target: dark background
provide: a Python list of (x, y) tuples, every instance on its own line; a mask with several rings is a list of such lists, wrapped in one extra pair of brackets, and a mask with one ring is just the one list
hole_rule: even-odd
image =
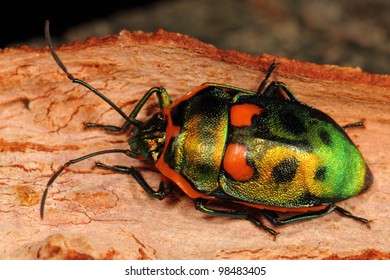
[(44, 23), (47, 18), (51, 21), (51, 33), (56, 44), (79, 40), (92, 36), (103, 36), (118, 33), (121, 29), (151, 31), (162, 28), (168, 31), (186, 34), (222, 49), (231, 49), (255, 55), (267, 53), (304, 61), (345, 66), (359, 67), (368, 72), (389, 74), (390, 56), (390, 1), (386, 0), (271, 0), (168, 0), (120, 1), (70, 1), (34, 2), (22, 3), (18, 1), (11, 2), (2, 8), (0, 39), (0, 48), (18, 46), (23, 44), (36, 47), (44, 47)]

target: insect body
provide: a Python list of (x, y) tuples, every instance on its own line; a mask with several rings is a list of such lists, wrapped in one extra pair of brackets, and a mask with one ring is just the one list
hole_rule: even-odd
[[(334, 203), (358, 195), (372, 184), (372, 175), (359, 151), (341, 127), (325, 113), (301, 103), (284, 83), (273, 81), (266, 87), (268, 79), (277, 65), (273, 62), (256, 92), (220, 84), (206, 83), (194, 89), (173, 103), (165, 88), (152, 88), (143, 97), (128, 116), (100, 92), (81, 80), (75, 79), (66, 69), (52, 48), (46, 25), (46, 36), (54, 59), (73, 82), (78, 83), (90, 89), (109, 104), (125, 118), (125, 123), (120, 127), (89, 123), (88, 127), (99, 127), (109, 131), (123, 132), (134, 126), (133, 136), (128, 140), (130, 149), (124, 150), (119, 149), (99, 151), (68, 162), (53, 175), (47, 186), (48, 188), (67, 166), (91, 157), (107, 153), (122, 153), (132, 158), (143, 159), (156, 167), (168, 180), (162, 181), (157, 191), (153, 190), (135, 168), (122, 166), (109, 166), (97, 162), (98, 167), (132, 175), (147, 193), (159, 199), (165, 198), (175, 184), (190, 197), (195, 199), (195, 208), (208, 214), (247, 219), (273, 235), (278, 234), (249, 212), (238, 210), (217, 210), (206, 205), (211, 200), (234, 202), (259, 209), (261, 214), (275, 226), (325, 215), (335, 210), (341, 214), (367, 224), (367, 220), (353, 215)], [(147, 101), (153, 94), (157, 94), (160, 110), (144, 123), (135, 118)], [(279, 218), (276, 212), (291, 212), (300, 213), (283, 219)], [(42, 198), (41, 217), (47, 193), (47, 188)]]

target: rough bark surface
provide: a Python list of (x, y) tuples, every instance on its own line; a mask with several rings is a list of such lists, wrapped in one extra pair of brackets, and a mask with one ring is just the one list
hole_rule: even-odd
[[(204, 82), (217, 82), (255, 90), (273, 59), (280, 63), (271, 79), (286, 82), (301, 101), (324, 111), (341, 124), (364, 120), (366, 127), (349, 129), (348, 133), (361, 151), (374, 175), (374, 185), (365, 193), (339, 204), (357, 215), (371, 220), (371, 230), (361, 224), (333, 213), (324, 217), (277, 228), (280, 233), (275, 241), (266, 233), (244, 220), (208, 216), (195, 210), (193, 201), (177, 189), (162, 202), (147, 196), (132, 177), (94, 168), (94, 160), (87, 160), (69, 168), (57, 180), (49, 192), (44, 221), (39, 218), (39, 206), (41, 195), (50, 176), (66, 161), (97, 150), (127, 147), (128, 134), (110, 134), (98, 129), (84, 129), (83, 122), (92, 122), (120, 125), (124, 120), (105, 103), (83, 87), (71, 83), (55, 64), (47, 49), (34, 49), (27, 47), (1, 50), (0, 55), (0, 200), (0, 258), (5, 259), (390, 259), (390, 76), (364, 73), (357, 69), (298, 62), (269, 55), (254, 57), (231, 51), (222, 51), (186, 36), (159, 31), (152, 34), (123, 32), (118, 35), (69, 44), (58, 49), (58, 54), (74, 76), (84, 80), (99, 89), (126, 112), (130, 112), (145, 91), (154, 86), (164, 86), (174, 100)], [(157, 187), (160, 179), (159, 173), (143, 163), (123, 156), (111, 154), (94, 159), (111, 165), (118, 164), (138, 167), (151, 185)], [(138, 117), (143, 121), (158, 109), (156, 99), (152, 99)]]

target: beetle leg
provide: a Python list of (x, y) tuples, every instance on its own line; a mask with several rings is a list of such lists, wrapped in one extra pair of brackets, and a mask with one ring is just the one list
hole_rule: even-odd
[(101, 128), (107, 131), (112, 132), (116, 132), (121, 133), (125, 131), (125, 130), (121, 129), (123, 128), (121, 127), (110, 125), (105, 125), (97, 123), (84, 123), (85, 127), (88, 128), (95, 127)]
[(157, 191), (154, 191), (150, 186), (145, 180), (138, 170), (137, 170), (133, 167), (129, 167), (117, 165), (113, 166), (109, 166), (99, 162), (96, 162), (96, 167), (100, 168), (126, 174), (130, 174), (149, 195), (160, 200), (164, 199), (170, 192), (172, 188), (172, 183), (169, 181), (161, 181), (159, 187)]
[(195, 207), (197, 210), (207, 214), (218, 216), (222, 216), (227, 217), (239, 219), (244, 219), (248, 220), (253, 223), (258, 227), (266, 231), (275, 237), (278, 233), (272, 229), (266, 226), (259, 220), (249, 213), (232, 210), (219, 210), (208, 208), (206, 205), (208, 201), (208, 200), (201, 198), (199, 198), (195, 200)]
[(276, 97), (274, 96), (285, 98), (281, 90), (285, 93), (290, 100), (299, 102), (299, 101), (295, 96), (293, 92), (287, 87), (287, 85), (282, 82), (274, 81), (270, 83), (270, 84), (265, 90), (263, 94), (264, 96), (269, 97)]
[(267, 97), (283, 96), (280, 91), (282, 89), (286, 94), (289, 98), (291, 100), (300, 102), (298, 100), (293, 93), (287, 86), (287, 85), (282, 82), (272, 81), (269, 85), (264, 91), (264, 89), (267, 83), (269, 78), (274, 70), (278, 64), (277, 62), (273, 62), (270, 66), (263, 81), (260, 84), (257, 90), (257, 94), (262, 94)]
[(280, 219), (276, 212), (268, 210), (263, 210), (262, 213), (267, 220), (269, 220), (273, 225), (278, 226), (283, 225), (294, 222), (306, 220), (324, 216), (334, 211), (336, 211), (342, 215), (346, 217), (354, 219), (367, 225), (368, 226), (369, 221), (363, 218), (355, 216), (348, 211), (334, 204), (331, 204), (322, 210), (310, 212), (307, 212), (303, 214), (295, 215), (285, 219)]
[(364, 127), (364, 122), (362, 121), (360, 122), (356, 122), (347, 124), (341, 127), (345, 130), (352, 127)]
[(307, 213), (292, 216), (285, 219), (280, 219), (276, 212), (275, 211), (267, 210), (262, 210), (262, 213), (267, 220), (269, 220), (273, 225), (278, 226), (284, 225), (290, 223), (300, 221), (311, 219), (327, 215), (328, 214), (335, 210), (335, 205), (331, 205), (326, 208), (322, 210), (310, 212), (305, 212)]
[(369, 223), (370, 221), (364, 218), (353, 215), (352, 213), (336, 205), (335, 206), (335, 210), (340, 214), (344, 216), (352, 219), (362, 223), (366, 225), (369, 229), (370, 227)]
[[(154, 87), (150, 89), (149, 89), (139, 101), (136, 105), (132, 112), (129, 115), (129, 119), (135, 119), (138, 114), (145, 104), (154, 93), (157, 95), (159, 105), (160, 109), (162, 109), (169, 106), (172, 102), (172, 101), (169, 95), (165, 89), (166, 88), (160, 87)], [(127, 119), (121, 128), (121, 131), (126, 131), (132, 123)]]
[(93, 127), (98, 127), (110, 132), (116, 132), (121, 133), (127, 131), (131, 125), (139, 126), (142, 122), (135, 119), (136, 117), (147, 101), (155, 92), (157, 96), (160, 109), (164, 108), (170, 105), (172, 102), (170, 97), (165, 89), (161, 87), (153, 87), (144, 94), (144, 95), (138, 102), (133, 110), (126, 119), (122, 126), (105, 125), (96, 123), (87, 123), (84, 125), (88, 128)]
[(265, 87), (267, 83), (269, 78), (274, 70), (278, 64), (279, 63), (273, 62), (270, 66), (268, 70), (264, 79), (263, 80), (260, 84), (257, 90), (257, 93), (260, 94), (261, 94), (261, 93)]

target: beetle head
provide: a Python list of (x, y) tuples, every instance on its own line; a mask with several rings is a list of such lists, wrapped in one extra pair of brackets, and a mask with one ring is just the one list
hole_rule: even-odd
[(135, 128), (132, 136), (128, 141), (131, 150), (139, 154), (141, 158), (145, 159), (155, 164), (160, 155), (162, 151), (164, 146), (167, 123), (162, 113), (160, 112), (155, 114), (149, 119)]

